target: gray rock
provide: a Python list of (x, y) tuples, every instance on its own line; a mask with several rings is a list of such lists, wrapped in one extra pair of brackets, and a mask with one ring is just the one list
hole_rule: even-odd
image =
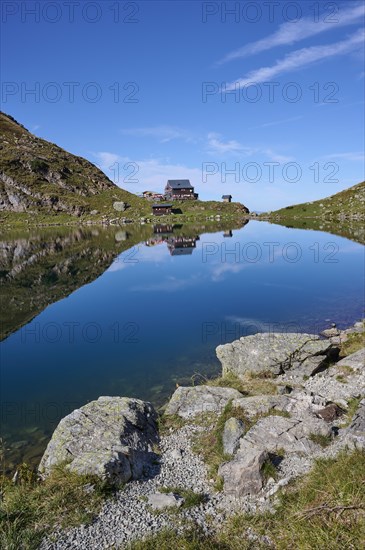
[(309, 438), (310, 434), (327, 436), (331, 434), (331, 428), (327, 425), (325, 421), (308, 413), (303, 420), (278, 416), (268, 416), (258, 421), (246, 434), (241, 440), (237, 456), (245, 453), (247, 448), (253, 446), (274, 453), (280, 449), (284, 449), (285, 453), (293, 453), (297, 452), (306, 453), (310, 453), (318, 447)]
[(245, 424), (240, 420), (236, 418), (232, 417), (225, 422), (222, 439), (224, 453), (232, 455), (235, 453), (239, 446), (239, 441), (241, 437), (245, 431)]
[(252, 418), (258, 415), (266, 414), (273, 409), (277, 409), (282, 411), (286, 410), (286, 408), (289, 402), (289, 397), (285, 395), (263, 395), (259, 396), (255, 396), (243, 397), (236, 399), (232, 402), (233, 407), (238, 407), (243, 409), (248, 418)]
[(148, 496), (148, 504), (153, 508), (157, 510), (161, 510), (165, 508), (172, 507), (181, 507), (185, 500), (181, 497), (172, 493), (155, 493)]
[(168, 404), (165, 410), (165, 414), (170, 415), (176, 414), (183, 418), (191, 418), (201, 413), (212, 412), (221, 412), (230, 400), (236, 399), (242, 397), (241, 393), (234, 389), (201, 385), (203, 386), (185, 387), (181, 386), (175, 391)]
[(362, 399), (355, 414), (349, 427), (349, 431), (357, 435), (361, 435), (365, 438), (365, 399)]
[(39, 473), (47, 475), (55, 465), (66, 463), (71, 470), (81, 474), (94, 474), (114, 484), (124, 483), (131, 479), (139, 479), (154, 457), (153, 446), (158, 443), (157, 416), (151, 404), (140, 400), (121, 397), (100, 397), (68, 415), (60, 421), (48, 445), (39, 465)]
[(362, 348), (362, 349), (350, 355), (339, 361), (336, 365), (336, 366), (340, 367), (345, 366), (350, 367), (356, 371), (360, 371), (365, 369), (365, 348)]
[(294, 333), (259, 333), (255, 335), (243, 337), (231, 343), (218, 346), (216, 350), (217, 357), (221, 361), (223, 369), (223, 375), (231, 372), (241, 377), (248, 372), (258, 373), (265, 372), (269, 372), (273, 375), (278, 375), (283, 373), (294, 366), (297, 367), (307, 359), (317, 355), (321, 355), (325, 356), (330, 349), (332, 345), (328, 340), (320, 340), (317, 335)]
[(247, 445), (244, 452), (243, 452), (233, 460), (220, 465), (218, 473), (224, 480), (224, 493), (240, 497), (246, 495), (256, 495), (262, 488), (263, 484), (263, 480), (261, 472), (262, 467), (265, 461), (268, 457), (268, 453), (262, 448)]
[(126, 209), (126, 203), (124, 202), (119, 201), (115, 201), (113, 204), (113, 208), (118, 211), (125, 211)]
[(326, 329), (321, 332), (321, 335), (325, 336), (327, 338), (336, 337), (340, 335), (340, 330), (334, 327), (328, 329)]

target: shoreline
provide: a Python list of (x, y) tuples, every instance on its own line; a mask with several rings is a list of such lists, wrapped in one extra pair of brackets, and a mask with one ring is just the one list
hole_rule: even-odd
[[(313, 357), (318, 363), (309, 365), (313, 372), (309, 375), (296, 372), (295, 364), (280, 374), (238, 377), (225, 371), (222, 376), (197, 386), (179, 387), (166, 405), (159, 422), (159, 450), (145, 477), (130, 481), (102, 504), (100, 510), (90, 525), (53, 531), (53, 536), (42, 540), (41, 550), (62, 550), (76, 544), (80, 548), (93, 548), (96, 540), (99, 548), (122, 547), (148, 535), (158, 537), (166, 529), (175, 531), (180, 538), (185, 536), (184, 524), (195, 525), (207, 539), (216, 537), (236, 513), (259, 514), (274, 513), (278, 501), (276, 496), (298, 478), (311, 472), (316, 459), (337, 460), (337, 456), (353, 456), (343, 449), (349, 446), (365, 445), (365, 437), (358, 435), (351, 426), (365, 394), (364, 367), (345, 367), (341, 358), (354, 354), (353, 349), (364, 348), (364, 321), (360, 321), (344, 330), (332, 327), (325, 332), (324, 339), (309, 341), (329, 350), (341, 346), (342, 354), (324, 367), (315, 351)], [(278, 425), (289, 426), (289, 431), (295, 428), (297, 441), (302, 441), (303, 450), (294, 450), (283, 441), (284, 451), (279, 449), (266, 457), (263, 464), (267, 470), (264, 481), (262, 465), (254, 467), (244, 461), (249, 448), (256, 451), (258, 442), (267, 429), (271, 430)], [(239, 437), (241, 447), (230, 456), (223, 452), (221, 447), (227, 423), (232, 418), (247, 425)], [(239, 466), (245, 479), (244, 484), (231, 483), (230, 478)], [(332, 414), (333, 392), (337, 395), (336, 406), (343, 411), (325, 420), (320, 414)], [(283, 336), (284, 345), (291, 341), (293, 335), (289, 333)], [(161, 511), (153, 502), (157, 497), (163, 504)], [(260, 534), (253, 531), (254, 540), (263, 542)], [(356, 391), (360, 396), (355, 403), (350, 395)], [(265, 434), (265, 444), (270, 448), (270, 438)], [(234, 469), (227, 473), (231, 463)], [(309, 368), (304, 362), (301, 368)], [(308, 436), (313, 432), (313, 440)]]

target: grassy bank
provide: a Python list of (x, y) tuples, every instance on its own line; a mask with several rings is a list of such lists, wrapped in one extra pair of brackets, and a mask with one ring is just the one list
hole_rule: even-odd
[(90, 523), (98, 512), (105, 497), (111, 495), (111, 489), (98, 479), (90, 476), (80, 476), (70, 472), (63, 467), (55, 468), (51, 475), (44, 481), (40, 481), (34, 472), (24, 464), (18, 469), (16, 483), (3, 476), (0, 480), (0, 489), (1, 493), (0, 506), (0, 547), (4, 550), (36, 550), (44, 536), (56, 529)]

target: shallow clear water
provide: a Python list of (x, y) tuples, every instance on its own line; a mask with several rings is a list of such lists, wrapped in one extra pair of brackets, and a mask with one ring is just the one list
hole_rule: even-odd
[(215, 347), (244, 335), (267, 330), (317, 332), (333, 322), (344, 327), (364, 315), (364, 246), (328, 233), (291, 229), (262, 222), (251, 221), (239, 230), (205, 232), (187, 226), (161, 229), (162, 233), (153, 234), (150, 226), (139, 231), (96, 230), (60, 233), (57, 246), (48, 251), (47, 244), (55, 242), (53, 234), (48, 232), (4, 239), (2, 260), (3, 292), (7, 297), (3, 314), (8, 336), (1, 344), (1, 407), (2, 434), (8, 449), (8, 464), (21, 459), (33, 463), (37, 462), (52, 431), (63, 416), (75, 408), (102, 395), (125, 395), (151, 400), (157, 405), (163, 403), (179, 381), (187, 384), (194, 373), (209, 375), (219, 373), (219, 364), (215, 356)]

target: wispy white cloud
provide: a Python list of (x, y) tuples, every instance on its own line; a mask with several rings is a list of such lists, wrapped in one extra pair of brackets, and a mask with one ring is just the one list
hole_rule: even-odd
[(349, 152), (335, 153), (327, 155), (323, 158), (328, 159), (341, 159), (351, 161), (357, 161), (364, 162), (365, 160), (365, 156), (364, 152), (359, 151), (361, 152)]
[(94, 155), (97, 159), (97, 163), (101, 168), (103, 170), (109, 170), (112, 165), (116, 162), (119, 162), (123, 159), (118, 155), (113, 153), (107, 152), (99, 152), (94, 154)]
[(222, 157), (226, 155), (238, 155), (246, 157), (250, 157), (256, 154), (259, 155), (264, 156), (275, 162), (285, 163), (294, 159), (292, 157), (281, 155), (270, 148), (262, 147), (253, 147), (247, 146), (235, 140), (224, 140), (220, 134), (214, 133), (208, 133), (207, 150), (208, 154)]
[(280, 154), (277, 153), (271, 149), (267, 149), (263, 150), (263, 152), (272, 162), (286, 163), (294, 160), (294, 157), (290, 156), (287, 156)]
[(207, 137), (208, 138), (207, 145), (207, 152), (210, 154), (218, 154), (223, 155), (229, 153), (240, 154), (246, 156), (250, 156), (256, 152), (257, 152), (257, 149), (250, 147), (244, 145), (235, 140), (231, 140), (225, 141), (221, 138), (220, 134), (211, 132)]
[(315, 21), (314, 18), (303, 18), (295, 22), (287, 22), (282, 24), (276, 32), (260, 40), (246, 44), (246, 45), (227, 54), (218, 64), (221, 64), (233, 60), (242, 58), (268, 50), (278, 46), (291, 45), (310, 37), (345, 26), (361, 22), (365, 13), (365, 7), (363, 3), (358, 3), (348, 9), (341, 9), (337, 15), (333, 15), (330, 22), (325, 18), (319, 21)]
[(276, 61), (274, 65), (260, 68), (250, 72), (242, 78), (227, 85), (226, 90), (234, 90), (237, 86), (241, 87), (249, 85), (251, 83), (257, 83), (270, 81), (274, 77), (303, 68), (307, 67), (318, 61), (323, 61), (333, 57), (346, 54), (352, 52), (361, 47), (364, 43), (364, 30), (360, 29), (350, 37), (342, 41), (330, 44), (309, 47), (294, 51), (288, 54), (283, 58)]
[(257, 126), (251, 127), (250, 129), (266, 128), (268, 127), (275, 126), (292, 122), (299, 120), (303, 118), (303, 115), (299, 115), (297, 116), (288, 118), (269, 122), (261, 124)]
[(160, 126), (145, 127), (133, 128), (126, 128), (121, 130), (121, 133), (125, 135), (129, 135), (137, 137), (152, 137), (158, 139), (162, 143), (168, 142), (177, 139), (183, 140), (187, 142), (192, 142), (196, 141), (196, 139), (191, 132), (181, 128), (173, 126), (168, 126), (162, 125)]

